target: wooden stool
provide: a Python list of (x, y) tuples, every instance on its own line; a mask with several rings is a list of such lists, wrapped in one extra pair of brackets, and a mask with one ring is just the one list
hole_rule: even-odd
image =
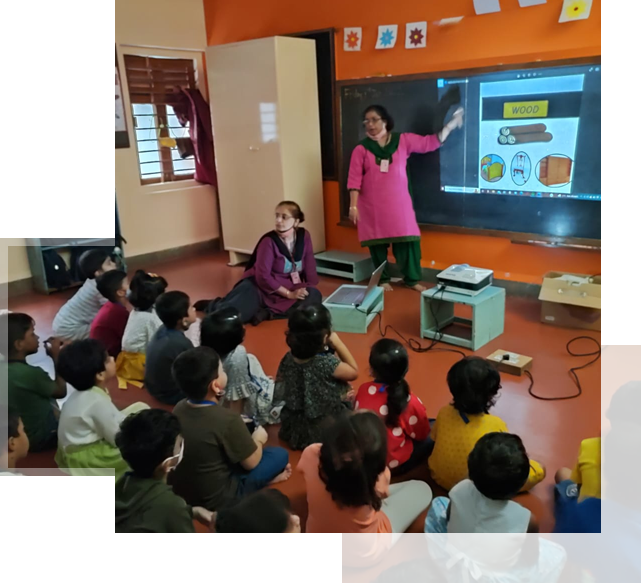
[[(471, 349), (475, 351), (504, 332), (505, 299), (505, 289), (491, 286), (474, 296), (444, 291), (436, 286), (421, 293), (421, 337), (440, 340), (444, 342)], [(462, 324), (471, 327), (471, 338), (441, 332), (444, 328), (452, 324)], [(472, 307), (472, 319), (462, 318), (454, 316), (454, 307), (456, 303)]]
[(614, 324), (612, 327), (615, 332), (622, 330), (628, 333), (631, 329), (635, 332), (641, 332), (641, 310), (636, 310), (630, 306), (628, 304), (624, 299), (623, 301), (619, 302), (614, 310)]

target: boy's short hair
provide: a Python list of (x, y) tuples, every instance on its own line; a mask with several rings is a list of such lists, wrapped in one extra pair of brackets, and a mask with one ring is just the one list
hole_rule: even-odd
[(34, 324), (34, 320), (28, 315), (24, 313), (19, 313), (13, 312), (0, 315), (0, 352), (8, 359), (15, 351), (15, 341), (23, 340), (27, 332)]
[(61, 377), (79, 391), (89, 390), (95, 386), (95, 377), (106, 369), (105, 365), (109, 356), (104, 346), (100, 341), (93, 339), (86, 339), (73, 342), (63, 347), (60, 352), (58, 361), (57, 370)]
[(453, 398), (453, 405), (459, 412), (469, 415), (488, 413), (491, 408), (495, 404), (496, 396), (501, 388), (499, 372), (493, 364), (480, 357), (468, 356), (455, 363), (450, 369), (447, 376), (447, 382)]
[(117, 292), (121, 289), (123, 280), (127, 277), (126, 271), (118, 270), (111, 270), (113, 271), (108, 271), (100, 275), (96, 280), (97, 289), (102, 296), (112, 302), (117, 302), (118, 300)]
[(102, 249), (92, 249), (82, 253), (78, 261), (80, 272), (88, 279), (94, 279), (96, 272), (101, 270), (104, 263), (110, 256), (110, 253)]
[(19, 430), (20, 416), (18, 410), (15, 408), (10, 406), (6, 409), (4, 405), (0, 410), (0, 416), (4, 416), (5, 409), (7, 413), (7, 432), (4, 431), (4, 422), (0, 436), (0, 451), (6, 451), (8, 444), (8, 440), (11, 438), (17, 438), (19, 435)]
[(175, 360), (172, 365), (172, 375), (176, 383), (182, 392), (190, 398), (196, 400), (202, 400), (206, 395), (209, 387), (212, 382), (218, 378), (220, 358), (213, 349), (202, 346), (185, 351), (180, 354)]
[(156, 313), (160, 319), (167, 328), (176, 329), (178, 322), (189, 315), (190, 301), (189, 296), (185, 293), (181, 291), (170, 291), (160, 295), (156, 301), (155, 306)]
[(522, 441), (518, 435), (500, 432), (492, 432), (481, 437), (468, 457), (468, 470), (470, 478), (481, 493), (488, 498), (495, 500), (504, 500), (509, 499), (516, 495), (525, 485), (529, 476), (530, 462)]
[(612, 424), (610, 429), (603, 441), (603, 467), (603, 475), (608, 485), (608, 498), (631, 508), (638, 508), (639, 501), (638, 490), (638, 469), (634, 462), (641, 448), (641, 428), (635, 423), (624, 422), (616, 425)]
[(641, 406), (641, 381), (631, 381), (618, 388), (612, 397), (605, 416), (610, 420), (612, 426), (621, 422), (626, 422), (638, 425), (641, 425), (638, 414), (639, 409)]
[(121, 424), (120, 429), (115, 438), (116, 445), (120, 450), (122, 456), (136, 476), (143, 478), (151, 478), (159, 465), (164, 461), (174, 455), (174, 447), (181, 430), (178, 418), (171, 413), (160, 409), (147, 409), (127, 417)]
[(234, 350), (236, 347), (242, 343), (245, 335), (245, 329), (242, 323), (240, 313), (236, 308), (229, 306), (216, 311), (206, 316), (201, 323), (201, 345), (212, 348), (220, 357), (224, 357)]
[(221, 509), (216, 516), (215, 528), (217, 533), (283, 533), (287, 531), (290, 525), (291, 507), (289, 499), (286, 495), (276, 489), (267, 489), (254, 493), (231, 506)]
[(395, 565), (384, 571), (374, 580), (374, 583), (447, 583), (447, 579), (443, 575), (432, 559), (428, 557), (424, 557), (421, 559), (416, 559)]

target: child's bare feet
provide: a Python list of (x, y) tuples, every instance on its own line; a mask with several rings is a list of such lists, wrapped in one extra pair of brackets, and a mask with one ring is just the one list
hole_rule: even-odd
[(393, 291), (391, 284), (387, 283), (383, 283), (379, 285), (383, 290), (387, 292), (389, 291)]
[(288, 463), (283, 472), (276, 476), (268, 485), (273, 485), (287, 480), (291, 477), (292, 473), (292, 469), (291, 464)]
[(571, 479), (572, 471), (571, 469), (565, 467), (558, 470), (555, 475), (555, 483), (559, 483), (566, 480), (570, 480)]

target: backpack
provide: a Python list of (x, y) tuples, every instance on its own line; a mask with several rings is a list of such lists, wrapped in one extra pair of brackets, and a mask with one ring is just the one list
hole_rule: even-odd
[(42, 253), (43, 260), (46, 279), (48, 287), (52, 289), (62, 289), (70, 286), (72, 282), (70, 274), (64, 259), (58, 254), (56, 250), (47, 250)]
[(64, 245), (67, 241), (67, 235), (64, 230), (56, 220), (51, 218), (46, 212), (41, 209), (36, 209), (36, 222), (38, 225), (38, 231), (40, 234), (40, 242), (43, 247), (48, 247), (52, 245)]
[(51, 202), (70, 202), (87, 198), (85, 191), (85, 186), (77, 166), (68, 155), (62, 154), (53, 154), (42, 166), (42, 176), (51, 193)]
[(115, 200), (102, 200), (97, 202), (92, 202), (89, 206), (89, 212), (91, 216), (91, 228), (92, 232), (95, 237), (120, 237), (120, 226), (118, 223), (118, 213)]
[(79, 204), (65, 206), (60, 209), (60, 223), (67, 234), (70, 243), (82, 239), (88, 239), (92, 236), (91, 221), (91, 217), (86, 205)]
[(40, 175), (40, 170), (34, 166), (20, 166), (18, 169), (18, 177), (20, 180), (20, 185), (25, 196), (37, 204), (47, 204), (51, 198), (51, 193), (47, 184)]
[(82, 180), (87, 198), (103, 198), (114, 195), (114, 186), (104, 165), (99, 157), (94, 154), (83, 153), (75, 155), (72, 159), (76, 166)]

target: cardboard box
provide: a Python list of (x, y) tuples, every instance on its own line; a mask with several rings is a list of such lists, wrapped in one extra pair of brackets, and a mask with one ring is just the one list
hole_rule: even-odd
[(531, 370), (533, 359), (530, 357), (500, 349), (485, 358), (497, 367), (499, 371), (521, 376), (527, 371)]
[(547, 272), (544, 277), (539, 297), (542, 303), (541, 312), (541, 322), (564, 327), (601, 331), (601, 277), (597, 276), (559, 272)]

